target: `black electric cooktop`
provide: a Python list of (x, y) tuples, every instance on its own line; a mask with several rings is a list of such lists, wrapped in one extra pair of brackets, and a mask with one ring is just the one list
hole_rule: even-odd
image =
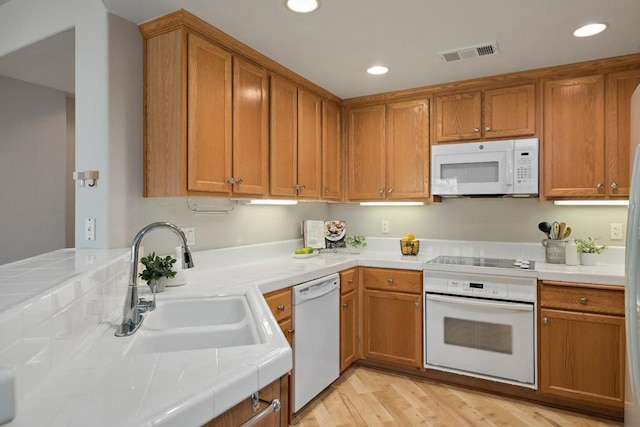
[(427, 264), (438, 264), (459, 265), (463, 265), (479, 267), (486, 267), (512, 269), (518, 269), (533, 270), (535, 267), (535, 262), (526, 260), (506, 259), (475, 257), (449, 256), (439, 256), (427, 262)]

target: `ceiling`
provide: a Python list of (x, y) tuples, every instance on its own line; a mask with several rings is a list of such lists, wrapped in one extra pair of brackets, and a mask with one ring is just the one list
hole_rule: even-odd
[[(8, 77), (51, 88), (65, 92), (70, 96), (75, 95), (75, 31), (70, 29), (6, 55), (0, 58), (0, 76)], [(3, 0), (0, 0), (1, 5)]]
[[(295, 14), (284, 8), (284, 0), (102, 0), (112, 12), (136, 23), (141, 23), (180, 8), (185, 9), (207, 21), (216, 27), (338, 96), (346, 98), (473, 78), (640, 52), (640, 32), (637, 27), (640, 16), (640, 0), (324, 0), (320, 0), (320, 8), (312, 14)], [(438, 52), (482, 44), (497, 41), (500, 54), (447, 63), (441, 62)], [(576, 39), (570, 33), (579, 26), (594, 21), (605, 22), (611, 25), (603, 34), (589, 38)], [(389, 73), (382, 76), (369, 76), (364, 70), (375, 63), (390, 67)]]
[[(181, 8), (188, 10), (230, 35), (342, 98), (347, 98), (473, 78), (640, 52), (640, 33), (637, 29), (640, 6), (639, 0), (394, 0), (320, 0), (320, 8), (314, 13), (302, 15), (288, 11), (281, 0), (102, 0), (110, 11), (136, 23), (141, 23)], [(71, 30), (0, 58), (0, 74), (73, 93), (74, 42)], [(500, 54), (444, 63), (437, 53), (497, 41)], [(581, 24), (595, 21), (606, 22), (611, 26), (599, 36), (581, 39), (573, 38), (570, 33)], [(364, 70), (375, 63), (390, 67), (390, 73), (380, 76), (369, 76)], [(7, 0), (0, 0), (0, 8)]]

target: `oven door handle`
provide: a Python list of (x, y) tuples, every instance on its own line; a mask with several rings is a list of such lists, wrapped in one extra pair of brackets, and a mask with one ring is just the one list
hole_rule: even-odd
[(450, 297), (438, 295), (428, 294), (427, 293), (426, 298), (428, 300), (459, 304), (464, 305), (482, 306), (486, 307), (497, 308), (521, 311), (533, 311), (533, 304), (523, 303), (504, 302), (473, 299), (465, 297)]

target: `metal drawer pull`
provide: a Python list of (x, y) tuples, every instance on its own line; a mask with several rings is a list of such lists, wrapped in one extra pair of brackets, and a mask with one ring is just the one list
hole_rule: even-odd
[(348, 308), (348, 303), (344, 303), (341, 305), (345, 308)]
[(283, 305), (278, 305), (277, 308), (277, 310), (281, 312), (285, 310), (285, 306)]
[(261, 411), (250, 418), (246, 422), (241, 425), (241, 427), (248, 427), (256, 425), (260, 421), (271, 413), (280, 411), (281, 404), (279, 399), (274, 399), (270, 402), (259, 398), (256, 394), (251, 396), (253, 407), (256, 409), (259, 403), (266, 403), (268, 406)]
[(548, 319), (549, 318), (545, 317), (542, 319), (542, 323), (544, 324), (547, 324), (548, 323)]
[(604, 187), (604, 183), (600, 182), (598, 183), (597, 184), (597, 189), (602, 190)]
[(287, 332), (288, 334), (292, 335), (294, 332), (294, 330), (292, 329), (288, 329)]
[(350, 284), (354, 282), (354, 279), (348, 279), (348, 283), (350, 283)]
[(421, 306), (420, 305), (420, 303), (416, 301), (415, 303), (414, 301), (414, 306), (417, 307)]
[(581, 296), (580, 301), (583, 304), (587, 304), (588, 300), (588, 298), (586, 297), (582, 297)]
[(392, 278), (388, 278), (387, 280), (388, 284), (391, 284), (389, 285), (393, 284), (393, 280)]

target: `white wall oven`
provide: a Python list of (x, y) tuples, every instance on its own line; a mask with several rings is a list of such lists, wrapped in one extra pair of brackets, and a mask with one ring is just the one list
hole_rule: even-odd
[(425, 367), (534, 388), (536, 388), (535, 300), (536, 296), (536, 281), (533, 263), (510, 260), (504, 260), (485, 258), (439, 257), (425, 264), (424, 278), (425, 308), (424, 324), (425, 338)]

